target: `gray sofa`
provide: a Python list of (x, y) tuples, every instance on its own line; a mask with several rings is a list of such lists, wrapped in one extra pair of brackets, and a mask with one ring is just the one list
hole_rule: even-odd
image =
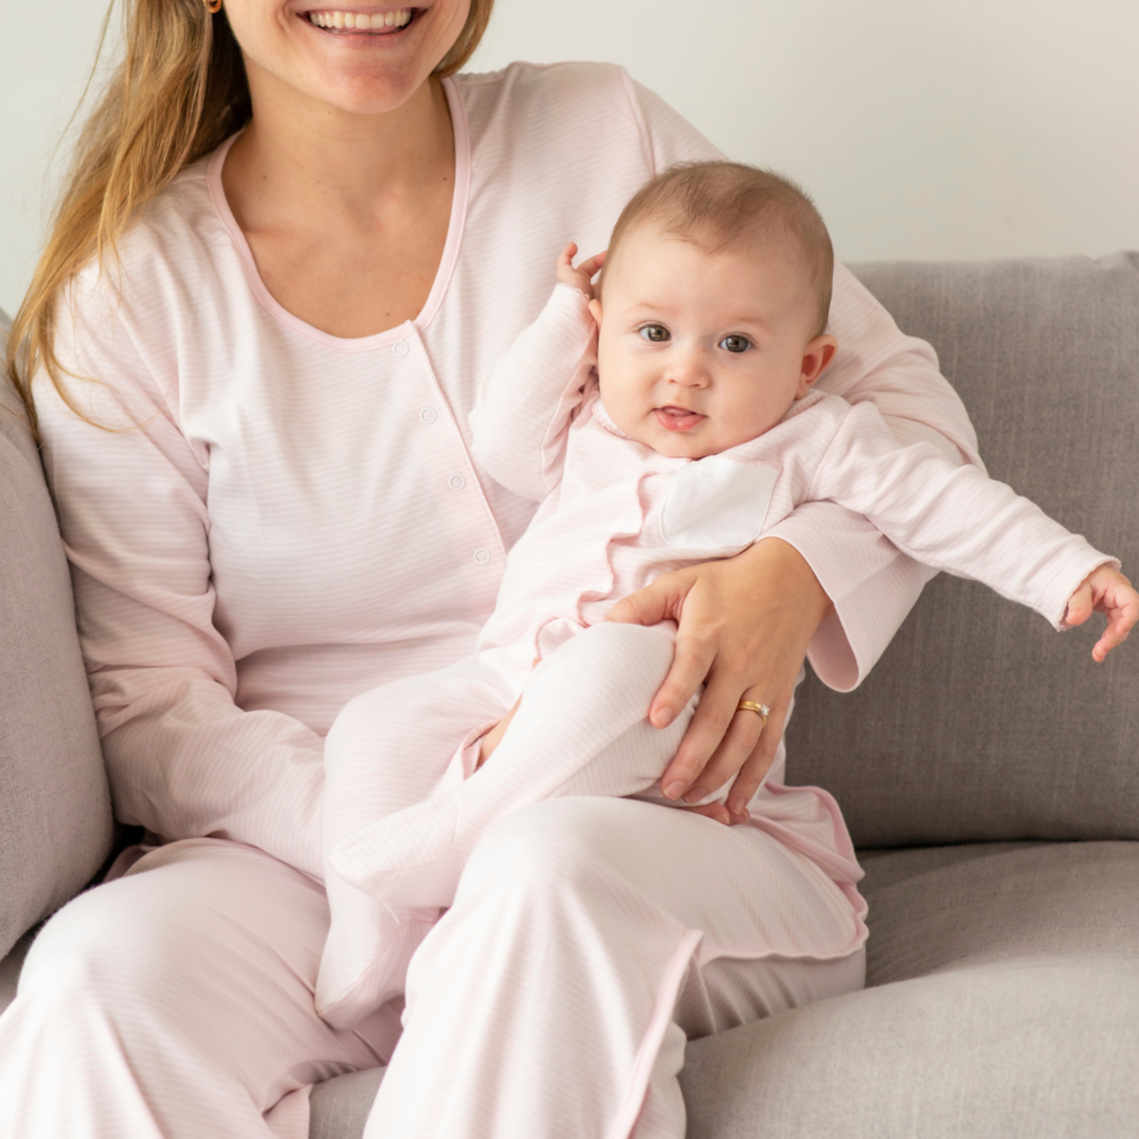
[[(865, 866), (870, 929), (867, 989), (689, 1045), (683, 1079), (691, 1139), (1107, 1138), (1139, 1135), (1139, 640), (1097, 667), (1090, 659), (1091, 629), (1057, 635), (1040, 619), (970, 582), (941, 577), (931, 584), (869, 680), (854, 694), (839, 697), (808, 680), (790, 734), (791, 776), (830, 788), (843, 806)], [(1102, 258), (958, 264), (874, 264), (855, 269), (906, 330), (929, 339), (973, 416), (990, 469), (1102, 548), (1118, 553), (1133, 576), (1139, 568), (1139, 253)], [(107, 796), (73, 632), (67, 576), (35, 453), (18, 418), (0, 413), (0, 779), (0, 1008), (11, 998), (26, 937), (16, 939), (96, 874), (112, 842)], [(367, 1071), (334, 1079), (314, 1091), (313, 1139), (357, 1139), (381, 1073)]]

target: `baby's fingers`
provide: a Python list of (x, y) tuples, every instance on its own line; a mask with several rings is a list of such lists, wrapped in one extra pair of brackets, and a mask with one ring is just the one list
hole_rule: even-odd
[(1093, 590), (1089, 579), (1085, 579), (1069, 600), (1063, 621), (1064, 625), (1070, 628), (1082, 625), (1091, 615), (1094, 609), (1094, 603)]
[(1098, 608), (1102, 608), (1108, 619), (1108, 624), (1093, 650), (1093, 658), (1101, 663), (1111, 651), (1123, 643), (1139, 619), (1139, 595), (1128, 583), (1109, 590), (1104, 596)]
[(577, 276), (572, 259), (577, 254), (578, 248), (575, 243), (570, 242), (557, 257), (557, 275), (560, 282), (578, 287)]
[(607, 251), (603, 251), (581, 262), (577, 267), (577, 272), (583, 274), (591, 281), (594, 276), (600, 271), (606, 259)]

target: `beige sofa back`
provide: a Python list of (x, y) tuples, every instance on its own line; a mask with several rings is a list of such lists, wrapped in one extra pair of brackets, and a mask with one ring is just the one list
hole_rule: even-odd
[[(1102, 620), (1098, 615), (1083, 629), (1058, 635), (1037, 615), (1003, 600), (980, 585), (943, 575), (932, 582), (867, 682), (854, 694), (838, 696), (811, 679), (803, 686), (789, 737), (789, 780), (824, 785), (837, 796), (858, 846), (894, 846), (1024, 839), (1139, 839), (1139, 634), (1099, 666), (1089, 654)], [(906, 332), (929, 340), (974, 420), (988, 469), (1103, 550), (1119, 555), (1131, 577), (1139, 577), (1139, 253), (1102, 258), (980, 263), (874, 264), (854, 268)]]

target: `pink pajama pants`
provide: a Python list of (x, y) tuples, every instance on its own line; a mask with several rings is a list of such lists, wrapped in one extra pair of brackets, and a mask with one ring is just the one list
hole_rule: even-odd
[[(862, 982), (863, 909), (852, 884), (834, 881), (816, 862), (759, 825), (728, 828), (691, 814), (631, 800), (562, 798), (527, 807), (488, 829), (468, 861), (454, 903), (426, 937), (410, 965), (402, 1038), (396, 1002), (383, 1006), (349, 1030), (334, 1030), (317, 1016), (312, 1000), (329, 918), (326, 897), (319, 884), (259, 851), (223, 840), (185, 840), (151, 853), (122, 878), (83, 894), (50, 920), (30, 951), (16, 1001), (0, 1019), (0, 1133), (8, 1139), (157, 1139), (306, 1139), (309, 1085), (339, 1072), (382, 1063), (400, 1040), (365, 1132), (369, 1139), (625, 1139), (682, 1139), (686, 1125), (676, 1078), (685, 1037), (719, 1031), (802, 1003), (856, 989)], [(787, 819), (805, 817), (814, 808), (789, 791), (778, 802)]]
[[(680, 743), (694, 710), (695, 700), (664, 730), (647, 722), (649, 704), (673, 662), (675, 628), (670, 622), (654, 628), (604, 623), (579, 632), (531, 670), (529, 654), (510, 647), (479, 654), (439, 672), (407, 678), (360, 695), (341, 711), (327, 739), (323, 834), (332, 924), (317, 983), (317, 1010), (334, 1026), (347, 1029), (382, 1002), (404, 993), (407, 964), (443, 908), (451, 906), (469, 856), (489, 828), (527, 806), (548, 798), (580, 796), (637, 797), (674, 807), (660, 792), (659, 777)], [(831, 800), (816, 801), (801, 792), (804, 832), (847, 880), (858, 873), (852, 859), (835, 858), (847, 837)], [(521, 690), (523, 702), (489, 763), (476, 771), (477, 737), (506, 713)], [(787, 804), (761, 789), (753, 801), (761, 817), (767, 807), (787, 819)], [(707, 799), (727, 797), (726, 785)]]
[[(403, 993), (409, 958), (444, 908), (450, 906), (469, 854), (489, 826), (525, 806), (555, 796), (650, 796), (663, 801), (657, 783), (691, 719), (693, 704), (664, 731), (647, 723), (648, 706), (674, 659), (674, 625), (652, 628), (615, 624), (594, 626), (569, 639), (532, 671), (529, 651), (507, 647), (472, 656), (446, 669), (393, 682), (358, 696), (340, 712), (325, 744), (326, 779), (323, 820), (324, 866), (332, 923), (317, 986), (317, 1009), (334, 1026), (349, 1027), (380, 1003)], [(491, 761), (475, 772), (479, 736), (506, 714), (522, 691), (523, 702)]]

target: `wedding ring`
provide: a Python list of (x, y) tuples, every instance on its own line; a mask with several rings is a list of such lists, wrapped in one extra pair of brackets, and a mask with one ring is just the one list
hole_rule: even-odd
[(737, 710), (743, 710), (753, 712), (760, 716), (765, 726), (770, 714), (770, 708), (765, 704), (753, 701), (745, 700), (741, 700), (737, 706)]

